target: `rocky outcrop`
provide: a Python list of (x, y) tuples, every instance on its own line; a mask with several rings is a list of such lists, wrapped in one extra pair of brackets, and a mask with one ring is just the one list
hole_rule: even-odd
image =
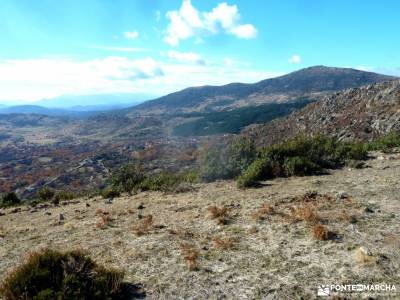
[(275, 120), (269, 123), (261, 125), (256, 125), (246, 128), (241, 134), (253, 137), (259, 146), (263, 146), (278, 142), (291, 137), (299, 133), (312, 134), (320, 133), (335, 136), (342, 140), (351, 139), (364, 140), (368, 140), (392, 130), (400, 131), (400, 80), (395, 80), (386, 82), (368, 85), (358, 88), (352, 88), (327, 96), (321, 101), (308, 105), (303, 109), (293, 113), (287, 117)]

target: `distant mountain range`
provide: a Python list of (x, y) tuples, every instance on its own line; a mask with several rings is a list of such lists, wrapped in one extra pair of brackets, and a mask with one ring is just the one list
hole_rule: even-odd
[(347, 68), (339, 68), (320, 66), (316, 66), (297, 71), (283, 76), (264, 80), (253, 84), (234, 83), (222, 86), (208, 86), (187, 88), (181, 91), (164, 96), (157, 99), (145, 102), (136, 106), (132, 111), (150, 111), (163, 113), (181, 111), (185, 112), (194, 111), (218, 111), (246, 106), (257, 105), (269, 103), (281, 103), (293, 101), (306, 98), (310, 100), (317, 100), (328, 93), (341, 90), (348, 88), (395, 79), (395, 77), (389, 76)]
[(0, 114), (10, 114), (14, 113), (29, 114), (39, 114), (53, 116), (88, 117), (98, 112), (102, 112), (121, 109), (134, 106), (155, 96), (140, 94), (106, 94), (104, 95), (76, 95), (64, 96), (56, 98), (42, 100), (29, 105), (8, 105), (0, 104)]

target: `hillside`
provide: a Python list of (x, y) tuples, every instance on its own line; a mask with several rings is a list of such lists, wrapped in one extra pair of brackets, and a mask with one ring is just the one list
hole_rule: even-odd
[[(145, 192), (136, 195), (117, 198), (110, 204), (99, 198), (82, 198), (57, 205), (43, 204), (33, 207), (12, 208), (0, 210), (0, 274), (4, 274), (17, 265), (28, 252), (45, 247), (64, 250), (80, 248), (87, 251), (94, 260), (102, 264), (125, 270), (127, 281), (141, 287), (140, 294), (148, 299), (315, 299), (318, 284), (393, 284), (399, 287), (400, 205), (397, 186), (400, 169), (400, 154), (371, 153), (372, 159), (367, 162), (368, 167), (363, 169), (345, 169), (333, 171), (330, 175), (286, 178), (266, 182), (258, 189), (238, 190), (233, 182), (228, 181), (194, 185), (192, 191), (178, 194), (168, 194)], [(300, 208), (311, 207), (329, 230), (328, 240), (318, 240), (313, 237), (313, 221), (300, 214)], [(228, 209), (223, 224), (212, 218), (211, 206)], [(372, 293), (372, 299), (387, 299), (390, 295)], [(102, 216), (107, 216), (107, 223), (102, 224)]]
[[(139, 161), (149, 170), (165, 169), (177, 170), (191, 166), (196, 162), (198, 151), (203, 145), (226, 134), (236, 134), (249, 125), (260, 124), (285, 116), (321, 98), (333, 90), (374, 81), (392, 79), (392, 77), (349, 69), (318, 67), (312, 67), (295, 72), (279, 78), (269, 79), (253, 85), (233, 84), (222, 87), (195, 88), (176, 93), (178, 102), (169, 102), (171, 95), (132, 108), (95, 114), (84, 118), (76, 118), (27, 114), (0, 114), (0, 194), (14, 189), (22, 198), (34, 198), (39, 187), (46, 185), (55, 189), (71, 189), (77, 192), (92, 190), (104, 187), (108, 172), (130, 161)], [(220, 106), (215, 106), (216, 102), (206, 100), (210, 95), (228, 97), (236, 97), (234, 101), (218, 102)], [(252, 133), (261, 142), (278, 134), (263, 134), (261, 129), (259, 137), (256, 130)], [(198, 98), (197, 90), (201, 91), (202, 98)], [(165, 109), (159, 107), (157, 103), (161, 103)], [(281, 130), (274, 127), (271, 132)], [(150, 105), (145, 110), (142, 105)], [(291, 125), (293, 131), (297, 128)]]
[(313, 103), (298, 111), (286, 117), (261, 125), (251, 126), (242, 132), (245, 135), (252, 136), (259, 145), (268, 145), (293, 136), (300, 132), (308, 134), (322, 133), (335, 136), (341, 139), (352, 139), (367, 140), (393, 130), (400, 131), (400, 80), (392, 81), (368, 85), (358, 88), (354, 88), (345, 90), (326, 97), (319, 102)]
[(143, 103), (135, 107), (132, 111), (162, 112), (187, 111), (199, 111), (220, 110), (245, 106), (269, 103), (279, 103), (293, 101), (299, 99), (317, 99), (329, 92), (336, 91), (352, 87), (357, 87), (368, 84), (391, 80), (395, 77), (352, 69), (327, 67), (323, 66), (316, 66), (290, 73), (280, 77), (268, 79), (252, 84), (234, 83), (222, 86), (207, 86), (190, 88), (153, 100)]

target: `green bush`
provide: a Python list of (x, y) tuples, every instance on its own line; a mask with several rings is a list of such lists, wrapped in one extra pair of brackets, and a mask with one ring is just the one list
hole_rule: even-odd
[(119, 190), (113, 187), (108, 187), (110, 188), (107, 188), (102, 191), (101, 192), (101, 196), (105, 199), (111, 198), (112, 199), (120, 196), (120, 194)]
[(277, 177), (302, 176), (317, 174), (321, 172), (324, 168), (336, 168), (344, 165), (346, 161), (353, 160), (363, 160), (367, 158), (367, 150), (364, 144), (358, 143), (349, 143), (341, 142), (334, 138), (320, 135), (313, 137), (306, 137), (301, 135), (281, 143), (270, 146), (260, 151), (259, 156), (238, 179), (237, 185), (242, 188), (254, 185), (257, 181)]
[(178, 186), (183, 183), (187, 183), (189, 184), (194, 183), (198, 181), (198, 176), (195, 171), (190, 171), (182, 173), (175, 174), (168, 172), (163, 171), (157, 174), (149, 175), (142, 182), (139, 187), (141, 190), (154, 191), (159, 191), (168, 192), (175, 191)]
[(257, 182), (259, 180), (265, 179), (272, 178), (272, 173), (273, 167), (271, 161), (267, 158), (261, 158), (254, 161), (241, 176), (239, 176), (237, 180), (237, 184), (239, 188), (244, 188), (254, 186)]
[(200, 175), (201, 179), (208, 182), (217, 180), (218, 179), (230, 179), (238, 176), (249, 167), (251, 163), (255, 160), (257, 153), (256, 148), (253, 142), (247, 139), (239, 138), (227, 145), (221, 144), (211, 146), (210, 148), (203, 152), (200, 161)]
[(37, 195), (40, 200), (44, 201), (48, 201), (52, 200), (55, 194), (55, 192), (51, 189), (48, 187), (44, 187), (38, 191)]
[(371, 142), (367, 145), (369, 151), (370, 150), (380, 150), (384, 152), (390, 152), (392, 148), (400, 147), (400, 132), (393, 131), (379, 138), (378, 138)]
[(105, 192), (108, 198), (113, 197), (108, 193), (112, 193), (120, 191), (126, 192), (151, 191), (174, 191), (177, 186), (182, 183), (188, 183), (190, 184), (198, 181), (198, 173), (193, 170), (177, 173), (173, 173), (169, 171), (164, 171), (155, 174), (145, 173), (143, 169), (139, 166), (130, 164), (123, 166), (111, 176), (110, 183), (111, 183), (110, 187), (103, 192), (103, 197)]
[(293, 157), (290, 157), (286, 158), (284, 162), (283, 167), (285, 174), (285, 176), (289, 177), (292, 176), (303, 176), (315, 174), (321, 171), (321, 167), (309, 159), (305, 157), (302, 157), (297, 156)]
[(121, 293), (121, 283), (124, 276), (122, 272), (111, 269), (107, 269), (98, 265), (80, 251), (72, 251), (63, 253), (52, 250), (46, 249), (39, 252), (31, 254), (26, 262), (10, 273), (2, 282), (0, 289), (0, 295), (6, 299), (34, 299), (38, 300), (51, 299), (114, 299), (119, 297)]
[(71, 200), (77, 197), (76, 196), (74, 193), (73, 193), (65, 191), (60, 191), (56, 192), (53, 198), (53, 202), (54, 204), (58, 204), (61, 201), (66, 201)]
[(139, 165), (135, 164), (126, 164), (121, 167), (111, 175), (110, 182), (113, 187), (123, 192), (127, 192), (129, 193), (136, 189), (143, 181), (146, 177), (143, 167)]
[(8, 192), (10, 193), (5, 194), (2, 198), (0, 202), (0, 207), (6, 207), (13, 206), (21, 204), (21, 201), (18, 197), (14, 192)]

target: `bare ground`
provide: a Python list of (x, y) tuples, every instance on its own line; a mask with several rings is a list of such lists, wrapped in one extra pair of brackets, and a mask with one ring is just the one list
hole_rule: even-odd
[[(142, 291), (148, 299), (310, 299), (317, 298), (316, 292), (318, 284), (395, 284), (398, 292), (391, 297), (400, 299), (400, 184), (400, 154), (373, 154), (374, 158), (367, 162), (368, 168), (336, 170), (325, 176), (299, 177), (269, 181), (256, 189), (238, 190), (234, 182), (228, 181), (197, 185), (193, 191), (179, 194), (146, 193), (114, 199), (113, 204), (106, 204), (101, 198), (79, 199), (78, 203), (38, 209), (23, 207), (20, 212), (12, 213), (10, 209), (0, 211), (5, 215), (0, 216), (0, 279), (31, 251), (45, 247), (64, 250), (78, 248), (86, 250), (98, 263), (125, 269), (127, 282), (142, 285)], [(313, 237), (314, 224), (322, 224), (330, 232), (326, 240), (318, 240)], [(210, 206), (223, 210), (222, 217), (213, 218)], [(365, 298), (368, 294), (346, 294), (351, 298)], [(372, 293), (375, 299), (386, 298), (390, 295)], [(305, 194), (315, 190), (318, 194)]]

